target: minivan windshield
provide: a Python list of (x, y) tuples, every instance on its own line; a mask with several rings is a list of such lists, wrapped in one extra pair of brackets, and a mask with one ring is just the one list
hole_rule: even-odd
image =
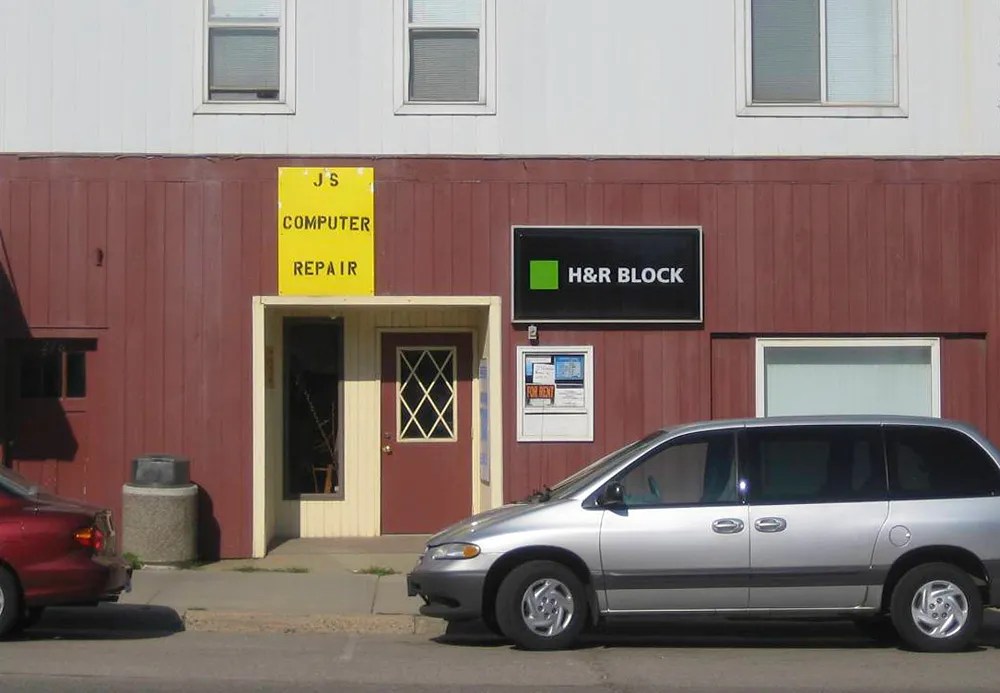
[(0, 465), (0, 487), (12, 494), (24, 497), (37, 495), (38, 491), (38, 486), (16, 472), (6, 466)]
[(543, 501), (568, 498), (605, 474), (637, 450), (649, 444), (663, 436), (663, 431), (657, 431), (615, 450), (566, 478), (550, 488), (546, 488), (533, 494), (532, 499)]

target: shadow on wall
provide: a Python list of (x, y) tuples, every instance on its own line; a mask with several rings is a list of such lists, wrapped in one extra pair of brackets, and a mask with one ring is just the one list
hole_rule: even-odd
[[(43, 340), (32, 339), (29, 325), (23, 309), (24, 296), (20, 292), (8, 248), (12, 229), (0, 228), (0, 452), (2, 464), (16, 469), (25, 476), (44, 486), (50, 486), (58, 477), (58, 464), (71, 463), (78, 449), (78, 444), (67, 417), (67, 413), (60, 399), (43, 397), (54, 384), (43, 382), (47, 375), (43, 362), (51, 357), (42, 346)], [(47, 474), (45, 466), (33, 463), (37, 461), (51, 461)], [(31, 379), (38, 375), (38, 383)], [(22, 461), (33, 464), (22, 465)]]
[(214, 512), (214, 504), (210, 496), (200, 484), (198, 490), (198, 552), (201, 560), (211, 562), (221, 560), (221, 529)]

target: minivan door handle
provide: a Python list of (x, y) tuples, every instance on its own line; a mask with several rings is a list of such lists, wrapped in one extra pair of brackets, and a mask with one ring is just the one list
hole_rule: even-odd
[(722, 534), (733, 534), (741, 532), (744, 527), (743, 521), (735, 518), (726, 518), (715, 520), (712, 524), (712, 528), (714, 532)]
[(755, 520), (754, 527), (761, 532), (778, 532), (782, 531), (787, 527), (787, 523), (785, 519), (776, 517), (766, 517)]

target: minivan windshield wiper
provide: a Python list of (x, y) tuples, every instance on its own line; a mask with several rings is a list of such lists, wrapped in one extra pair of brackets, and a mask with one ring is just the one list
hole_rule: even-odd
[(552, 489), (545, 485), (541, 489), (537, 489), (530, 494), (525, 500), (525, 502), (530, 502), (534, 501), (543, 503), (549, 501), (552, 495)]

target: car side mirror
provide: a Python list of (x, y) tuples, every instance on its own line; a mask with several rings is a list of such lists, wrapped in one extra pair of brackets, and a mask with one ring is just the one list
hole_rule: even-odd
[(624, 486), (619, 482), (610, 482), (601, 495), (599, 501), (599, 505), (606, 507), (612, 507), (624, 505)]

